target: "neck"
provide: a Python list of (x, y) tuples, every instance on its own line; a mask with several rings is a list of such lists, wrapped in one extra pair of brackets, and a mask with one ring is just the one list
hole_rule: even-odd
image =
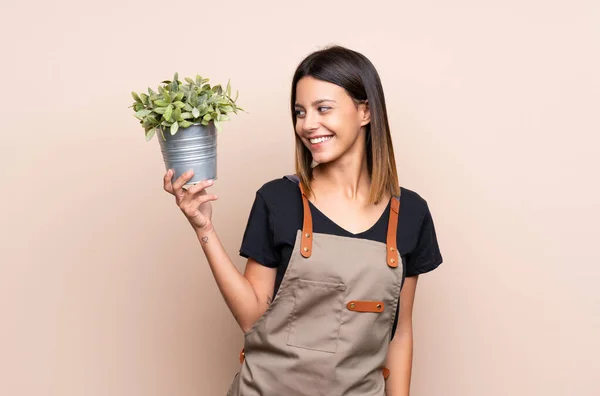
[(349, 152), (334, 162), (324, 164), (320, 164), (314, 168), (314, 185), (318, 191), (339, 196), (346, 199), (365, 201), (369, 199), (371, 182), (368, 171), (366, 151), (365, 145), (357, 144), (356, 149)]

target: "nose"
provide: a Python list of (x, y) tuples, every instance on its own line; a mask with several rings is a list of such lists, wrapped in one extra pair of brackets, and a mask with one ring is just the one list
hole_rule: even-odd
[(305, 132), (310, 132), (315, 130), (318, 129), (319, 125), (319, 116), (317, 112), (312, 111), (308, 110), (310, 111), (307, 111), (303, 120), (302, 128), (303, 128)]

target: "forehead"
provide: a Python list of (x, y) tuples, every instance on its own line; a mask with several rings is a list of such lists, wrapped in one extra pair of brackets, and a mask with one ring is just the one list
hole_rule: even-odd
[(339, 102), (345, 99), (349, 99), (349, 96), (343, 88), (335, 84), (328, 82), (316, 79), (310, 76), (300, 78), (296, 86), (296, 103), (302, 105), (308, 105), (315, 101), (325, 99), (331, 99)]

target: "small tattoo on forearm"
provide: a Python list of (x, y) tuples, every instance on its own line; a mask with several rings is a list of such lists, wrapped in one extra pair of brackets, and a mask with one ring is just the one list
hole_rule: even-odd
[(202, 236), (201, 241), (206, 244), (207, 243), (209, 238), (206, 236), (204, 237), (203, 238)]

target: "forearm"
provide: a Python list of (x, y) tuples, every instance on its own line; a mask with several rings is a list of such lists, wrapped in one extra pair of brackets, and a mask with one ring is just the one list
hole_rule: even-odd
[(390, 371), (390, 375), (386, 381), (386, 396), (409, 396), (410, 392), (411, 377), (412, 371), (413, 347), (413, 343), (412, 330), (395, 335), (390, 350), (387, 365)]
[(226, 303), (237, 322), (244, 332), (251, 328), (258, 318), (261, 316), (262, 312), (259, 308), (261, 305), (251, 284), (238, 270), (233, 263), (224, 248), (213, 226), (210, 224), (209, 229), (197, 231), (196, 233), (206, 257), (218, 287)]

